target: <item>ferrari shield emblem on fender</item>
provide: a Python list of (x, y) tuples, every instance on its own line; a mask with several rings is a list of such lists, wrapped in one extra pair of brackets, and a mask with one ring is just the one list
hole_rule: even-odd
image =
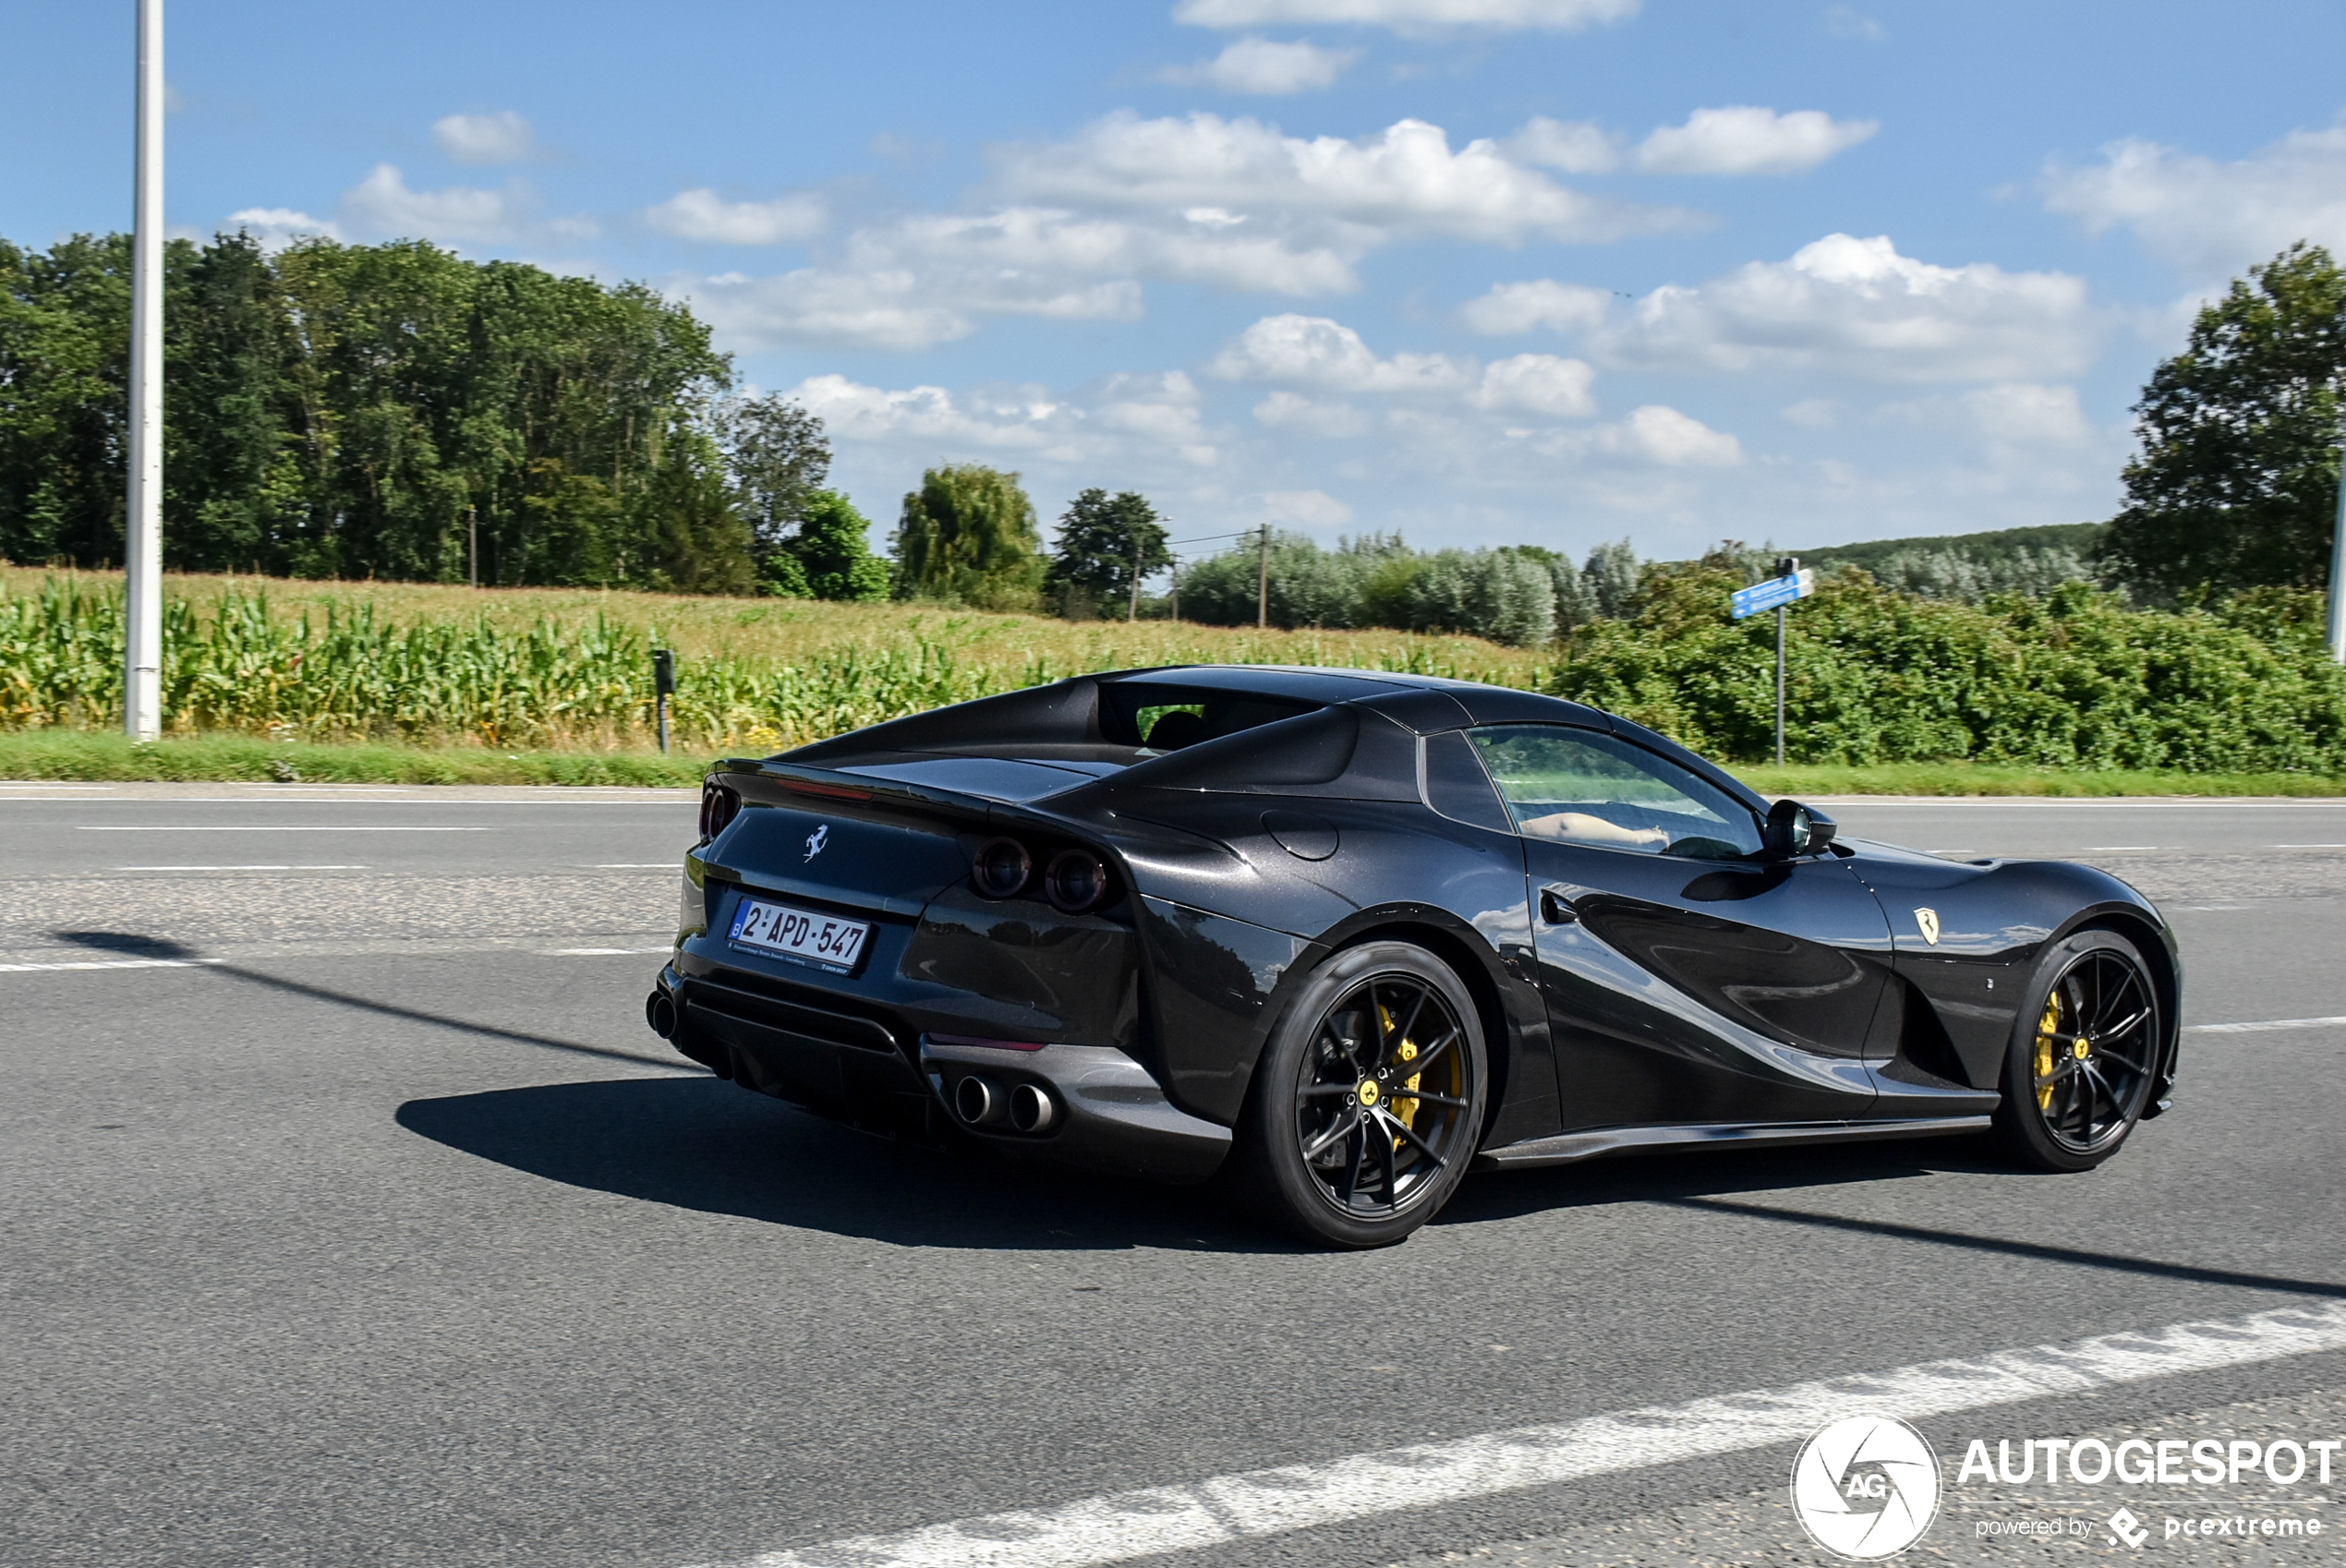
[(1928, 945), (1937, 946), (1940, 938), (1941, 928), (1939, 917), (1934, 910), (1927, 908), (1917, 908), (1914, 911), (1917, 925)]

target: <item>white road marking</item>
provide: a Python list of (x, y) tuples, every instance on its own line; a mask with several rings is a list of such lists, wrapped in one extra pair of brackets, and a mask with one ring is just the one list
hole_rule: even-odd
[(2279, 844), (2271, 847), (2280, 849), (2346, 849), (2346, 843), (2306, 843), (2303, 844)]
[(885, 1536), (865, 1536), (746, 1558), (730, 1568), (1084, 1568), (1158, 1553), (1219, 1545), (1356, 1518), (1799, 1441), (1831, 1420), (1866, 1414), (1912, 1418), (2346, 1347), (2346, 1301), (2050, 1345), (1526, 1428), (969, 1519)]
[(2346, 1016), (2235, 1022), (2185, 1026), (2185, 1032), (2242, 1033), (2315, 1028), (2346, 1026)]
[(339, 864), (238, 864), (235, 865), (130, 865), (114, 868), (125, 872), (213, 872), (255, 871), (275, 872), (293, 871), (355, 871), (370, 869), (363, 865)]
[(2084, 848), (2077, 852), (2086, 853), (2148, 851), (2157, 850), (2159, 846), (2095, 846)]
[(611, 956), (661, 954), (672, 951), (672, 944), (651, 947), (588, 947), (540, 950), (540, 956)]
[(488, 831), (484, 826), (352, 825), (76, 825), (81, 831), (165, 832), (366, 832), (375, 833), (404, 832), (455, 832)]
[(20, 963), (0, 963), (0, 972), (25, 972), (64, 971), (97, 971), (197, 967), (219, 964), (226, 960), (219, 959), (155, 959)]
[(674, 862), (612, 862), (584, 865), (583, 869), (646, 869), (681, 872), (683, 868), (681, 860)]

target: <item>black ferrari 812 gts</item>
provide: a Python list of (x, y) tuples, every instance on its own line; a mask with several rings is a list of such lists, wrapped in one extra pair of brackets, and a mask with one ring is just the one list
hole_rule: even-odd
[(1651, 730), (1590, 707), (1514, 689), (1358, 670), (1213, 665), (1090, 675), (929, 712), (713, 771), (704, 788), (700, 844), (687, 855), (679, 939), (646, 1005), (652, 1029), (720, 1076), (832, 1118), (894, 1136), (983, 1141), (1005, 1152), (1183, 1183), (1224, 1176), (1264, 1213), (1322, 1245), (1394, 1243), (1440, 1211), (1469, 1170), (1547, 1164), (1655, 1147), (1778, 1145), (1993, 1131), (2014, 1159), (2050, 1171), (2094, 1167), (2168, 1103), (2175, 1075), (2181, 968), (2173, 934), (2149, 900), (2105, 872), (2061, 862), (1949, 859), (1842, 837), (1820, 812), (1755, 792)]

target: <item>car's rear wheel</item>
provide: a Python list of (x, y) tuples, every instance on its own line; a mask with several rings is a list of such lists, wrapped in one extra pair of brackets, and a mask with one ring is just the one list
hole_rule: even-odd
[(1305, 983), (1268, 1043), (1250, 1095), (1240, 1173), (1250, 1196), (1305, 1239), (1350, 1248), (1400, 1242), (1440, 1210), (1463, 1178), (1481, 1135), (1486, 1090), (1486, 1051), (1477, 1010), (1457, 974), (1424, 948), (1389, 940), (1347, 949), (1329, 958)]
[(2095, 1167), (2113, 1154), (2134, 1128), (2150, 1097), (2164, 1031), (2158, 987), (2137, 947), (2117, 933), (2097, 930), (2078, 934), (2055, 945), (2041, 962), (2009, 1047), (1999, 1121), (2007, 1149), (2024, 1163), (2047, 1171), (2080, 1171)]

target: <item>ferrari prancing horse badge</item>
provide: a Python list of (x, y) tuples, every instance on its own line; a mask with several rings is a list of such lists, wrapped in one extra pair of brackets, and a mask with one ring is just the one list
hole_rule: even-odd
[(1917, 908), (1914, 912), (1919, 929), (1928, 945), (1937, 946), (1940, 938), (1941, 927), (1939, 917), (1934, 910), (1927, 908)]

